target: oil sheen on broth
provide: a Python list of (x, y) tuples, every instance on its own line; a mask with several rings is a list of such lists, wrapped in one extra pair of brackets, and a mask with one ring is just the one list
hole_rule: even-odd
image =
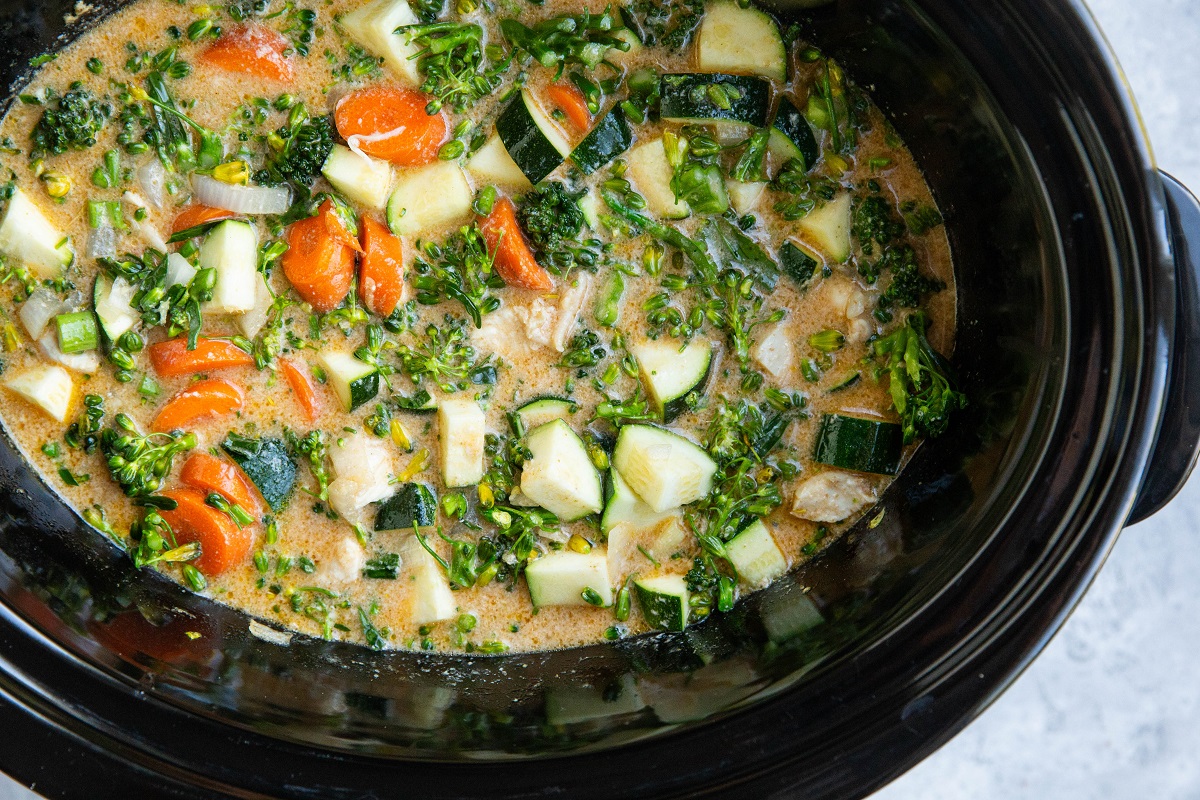
[[(410, 9), (403, 0), (187, 7), (165, 0), (140, 0), (110, 17), (38, 69), (3, 121), (8, 204), (3, 227), (4, 425), (32, 465), (86, 519), (142, 564), (257, 618), (308, 634), (384, 647), (491, 653), (559, 648), (695, 623), (814, 556), (870, 510), (918, 441), (938, 433), (961, 398), (944, 378), (955, 327), (954, 280), (948, 243), (923, 176), (886, 120), (835, 63), (752, 7), (635, 2), (623, 9), (559, 2)], [(460, 27), (390, 32), (422, 17)], [(575, 16), (575, 34), (551, 33), (550, 18)], [(417, 52), (459, 37), (448, 56)], [(197, 213), (201, 198), (235, 213)], [(905, 378), (902, 349), (921, 370)]]

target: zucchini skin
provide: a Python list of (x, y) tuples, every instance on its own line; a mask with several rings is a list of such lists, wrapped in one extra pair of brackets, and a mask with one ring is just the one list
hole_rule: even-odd
[(805, 170), (811, 170), (818, 160), (819, 154), (818, 146), (811, 127), (806, 118), (787, 97), (781, 97), (773, 127), (797, 148), (804, 163)]
[(903, 437), (901, 425), (891, 422), (866, 419), (838, 414), (823, 414), (814, 449), (814, 460), (820, 463), (844, 469), (883, 475), (894, 475), (898, 472), (903, 446)]
[(563, 157), (537, 126), (525, 103), (524, 93), (517, 93), (496, 119), (496, 132), (509, 154), (532, 184), (537, 184), (563, 163)]
[(403, 483), (394, 495), (381, 504), (377, 513), (374, 525), (374, 530), (411, 530), (413, 526), (426, 527), (436, 524), (437, 506), (437, 497), (433, 489), (425, 483)]
[[(756, 127), (765, 127), (769, 113), (771, 85), (769, 81), (761, 77), (715, 73), (678, 73), (663, 75), (660, 82), (660, 111), (663, 119), (690, 121), (718, 120), (740, 123)], [(719, 104), (712, 97), (723, 93), (728, 102)]]
[(603, 116), (571, 154), (571, 158), (584, 174), (589, 175), (603, 167), (632, 146), (632, 133), (628, 125), (624, 112), (618, 103)]
[(227, 453), (257, 487), (272, 511), (280, 511), (286, 504), (294, 489), (297, 471), (297, 464), (284, 441), (277, 438), (254, 439), (231, 433), (221, 444), (222, 449)]
[(782, 269), (799, 287), (804, 287), (812, 278), (816, 270), (817, 261), (793, 243), (789, 241), (782, 245), (779, 252), (779, 258)]

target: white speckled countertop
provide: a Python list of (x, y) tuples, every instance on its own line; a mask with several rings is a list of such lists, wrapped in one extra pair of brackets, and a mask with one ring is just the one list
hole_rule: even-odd
[[(1200, 688), (1195, 666), (1200, 654), (1200, 553), (1200, 479), (1193, 479), (1175, 501), (1159, 515), (1123, 533), (1102, 572), (1066, 625), (1034, 663), (993, 706), (941, 750), (871, 798), (875, 800), (1038, 800), (1053, 798), (1076, 800), (1194, 800), (1200, 797)], [(1196, 0), (1092, 0), (1091, 6), (1122, 63), (1138, 101), (1160, 166), (1200, 193), (1200, 107), (1194, 90), (1200, 78), (1200, 2)], [(37, 796), (0, 775), (0, 800), (34, 800)]]

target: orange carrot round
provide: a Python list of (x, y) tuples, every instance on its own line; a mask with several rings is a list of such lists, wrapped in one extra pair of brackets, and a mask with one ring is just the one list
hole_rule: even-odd
[(554, 289), (554, 283), (547, 271), (537, 263), (517, 220), (515, 207), (509, 198), (498, 198), (491, 212), (481, 221), (480, 228), (487, 244), (489, 253), (493, 254), (495, 270), (506, 283), (511, 286), (545, 292)]
[(230, 502), (236, 504), (252, 516), (260, 519), (265, 512), (264, 503), (258, 490), (237, 465), (206, 452), (194, 452), (185, 463), (180, 475), (180, 481), (187, 486), (201, 491), (205, 493), (216, 492)]
[(295, 359), (284, 358), (279, 360), (281, 369), (309, 423), (315, 422), (321, 411), (321, 405), (320, 400), (306, 364)]
[(150, 359), (156, 373), (164, 377), (173, 377), (235, 367), (250, 366), (255, 363), (253, 357), (227, 340), (219, 339), (199, 338), (195, 350), (187, 350), (187, 337), (180, 337), (156, 343), (148, 348)]
[(365, 215), (360, 223), (363, 255), (360, 263), (359, 292), (364, 306), (373, 313), (386, 317), (392, 313), (404, 295), (403, 247), (399, 238), (393, 235), (385, 225)]
[(151, 427), (153, 431), (162, 432), (184, 429), (189, 425), (203, 418), (228, 414), (240, 409), (244, 401), (244, 392), (238, 385), (219, 379), (208, 379), (194, 383), (171, 398), (158, 413)]
[(280, 259), (285, 275), (297, 293), (319, 313), (325, 313), (336, 307), (347, 295), (353, 282), (355, 269), (355, 252), (343, 239), (343, 235), (350, 236), (337, 218), (330, 202), (326, 200), (317, 215), (292, 224), (287, 233), (288, 249)]
[(179, 488), (161, 492), (162, 496), (176, 501), (177, 507), (171, 510), (160, 510), (160, 514), (171, 527), (178, 545), (197, 542), (201, 545), (201, 555), (193, 564), (204, 574), (210, 576), (219, 575), (244, 562), (252, 546), (253, 534), (250, 528), (239, 528), (230, 516), (206, 503), (207, 493), (191, 488)]
[(261, 24), (242, 24), (225, 29), (217, 40), (197, 56), (199, 61), (226, 71), (244, 74), (259, 78), (277, 81), (290, 81), (294, 79), (294, 68), (288, 54), (291, 48), (289, 40), (282, 34)]
[(374, 86), (350, 93), (339, 101), (335, 110), (335, 123), (339, 134), (367, 155), (386, 160), (401, 166), (418, 166), (430, 163), (436, 159), (439, 148), (446, 141), (448, 126), (444, 112), (430, 116), (424, 109), (432, 97), (417, 91), (387, 86)]
[(592, 114), (581, 91), (572, 84), (555, 83), (549, 85), (546, 90), (546, 96), (552, 104), (563, 112), (578, 132), (585, 133), (591, 128)]
[(171, 233), (175, 234), (208, 223), (232, 218), (238, 215), (227, 210), (196, 203), (187, 206), (176, 216), (172, 224)]

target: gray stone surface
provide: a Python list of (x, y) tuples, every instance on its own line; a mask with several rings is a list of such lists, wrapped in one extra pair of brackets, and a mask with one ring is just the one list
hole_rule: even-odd
[[(1193, 480), (1169, 508), (1150, 520), (1125, 532), (1077, 611), (1023, 676), (966, 730), (930, 758), (875, 795), (871, 800), (1040, 800), (1044, 798), (1193, 800), (1200, 795), (1200, 689), (1195, 665), (1200, 656), (1200, 543), (1196, 535), (1200, 513), (1200, 480)], [(1190, 0), (1092, 0), (1093, 11), (1120, 58), (1138, 101), (1161, 167), (1200, 191), (1200, 109), (1194, 92), (1200, 77), (1200, 3)], [(34, 800), (37, 796), (0, 775), (0, 800)]]

